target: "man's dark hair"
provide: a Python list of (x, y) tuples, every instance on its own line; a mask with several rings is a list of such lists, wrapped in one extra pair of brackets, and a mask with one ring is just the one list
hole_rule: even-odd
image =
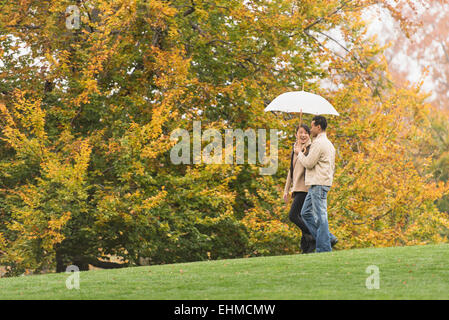
[(316, 116), (311, 120), (314, 122), (315, 126), (320, 125), (321, 129), (324, 131), (326, 130), (327, 126), (327, 121), (325, 117), (320, 115)]

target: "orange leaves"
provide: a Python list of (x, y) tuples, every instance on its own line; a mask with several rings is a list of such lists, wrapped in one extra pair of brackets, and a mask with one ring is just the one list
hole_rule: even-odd
[(343, 245), (348, 248), (371, 245), (378, 246), (387, 246), (413, 244), (429, 241), (441, 241), (440, 231), (448, 227), (449, 221), (447, 217), (436, 209), (434, 202), (447, 192), (447, 185), (433, 183), (426, 167), (431, 162), (430, 158), (420, 155), (420, 146), (429, 139), (428, 122), (426, 118), (428, 106), (424, 104), (425, 95), (415, 93), (414, 88), (393, 88), (383, 91), (381, 103), (356, 81), (350, 81), (346, 87), (336, 92), (334, 100), (343, 116), (335, 119), (334, 126), (330, 127), (332, 139), (339, 151), (335, 181), (337, 186), (329, 192), (329, 208), (336, 223), (331, 223), (337, 234), (347, 235)]

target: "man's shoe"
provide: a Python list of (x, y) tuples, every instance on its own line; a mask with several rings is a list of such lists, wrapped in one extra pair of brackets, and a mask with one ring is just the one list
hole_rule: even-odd
[(310, 243), (310, 245), (306, 253), (314, 253), (316, 249), (316, 242), (314, 239), (312, 243)]
[(331, 247), (334, 247), (338, 242), (338, 238), (335, 238), (335, 239), (331, 241)]

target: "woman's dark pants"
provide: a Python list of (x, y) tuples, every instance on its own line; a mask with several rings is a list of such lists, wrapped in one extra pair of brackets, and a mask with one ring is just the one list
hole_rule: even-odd
[(301, 210), (308, 192), (293, 192), (292, 196), (293, 198), (293, 202), (289, 214), (289, 219), (295, 224), (299, 227), (302, 233), (301, 242), (301, 249), (303, 253), (307, 253), (314, 252), (316, 244), (315, 240), (309, 230), (301, 216)]

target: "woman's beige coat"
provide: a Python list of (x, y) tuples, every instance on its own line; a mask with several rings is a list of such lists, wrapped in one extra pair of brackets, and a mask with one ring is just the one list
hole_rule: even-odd
[[(299, 191), (308, 192), (308, 188), (305, 184), (305, 168), (298, 159), (296, 151), (293, 156), (293, 178), (292, 180), (290, 169), (289, 169), (285, 186), (284, 190), (284, 194), (288, 194), (290, 192), (295, 192)], [(305, 145), (306, 149), (306, 156), (308, 152), (311, 144), (310, 138)], [(291, 191), (290, 189), (291, 186)]]

